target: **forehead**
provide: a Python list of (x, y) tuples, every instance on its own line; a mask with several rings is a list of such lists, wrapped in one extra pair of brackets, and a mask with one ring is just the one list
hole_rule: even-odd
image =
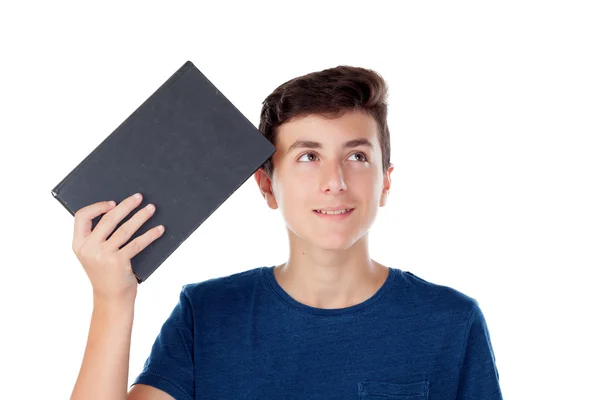
[(325, 144), (332, 143), (344, 142), (350, 139), (363, 138), (369, 138), (373, 142), (376, 142), (378, 130), (377, 124), (374, 118), (362, 110), (354, 110), (346, 112), (342, 115), (335, 118), (330, 118), (316, 114), (295, 118), (279, 126), (277, 130), (276, 141), (276, 147), (285, 146), (290, 144), (297, 140), (314, 140)]

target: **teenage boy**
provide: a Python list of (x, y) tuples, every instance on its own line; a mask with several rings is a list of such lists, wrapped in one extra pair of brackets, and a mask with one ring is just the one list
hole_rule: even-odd
[[(259, 267), (227, 276), (183, 286), (179, 301), (161, 329), (143, 368), (127, 394), (130, 340), (137, 284), (128, 260), (161, 235), (159, 229), (152, 229), (119, 251), (119, 247), (149, 218), (153, 210), (141, 210), (106, 242), (102, 242), (120, 221), (142, 201), (131, 197), (114, 208), (103, 201), (77, 212), (73, 247), (94, 286), (94, 310), (85, 356), (72, 399), (264, 399), (392, 399), (431, 400), (502, 399), (495, 359), (485, 319), (476, 300), (450, 287), (430, 283), (407, 271), (382, 265), (369, 256), (368, 234), (380, 207), (385, 206), (391, 186), (390, 135), (387, 123), (387, 85), (381, 76), (370, 69), (340, 66), (294, 78), (275, 89), (263, 102), (259, 130), (278, 148), (274, 155), (253, 175), (268, 207), (280, 210), (286, 224), (289, 243), (289, 259), (280, 265)], [(93, 232), (89, 230), (91, 218), (106, 213)]]

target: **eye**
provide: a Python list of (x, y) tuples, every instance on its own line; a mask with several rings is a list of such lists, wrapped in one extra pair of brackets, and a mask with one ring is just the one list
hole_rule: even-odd
[(362, 161), (364, 162), (368, 161), (366, 155), (364, 153), (360, 152), (356, 152), (351, 155), (351, 157), (353, 156), (357, 156), (357, 155), (364, 158), (363, 159)]
[[(312, 156), (316, 158), (316, 157), (315, 153), (314, 153), (308, 152), (310, 153), (305, 153), (298, 158), (298, 161), (300, 161), (303, 157), (308, 156)], [(313, 160), (308, 160), (311, 161)]]

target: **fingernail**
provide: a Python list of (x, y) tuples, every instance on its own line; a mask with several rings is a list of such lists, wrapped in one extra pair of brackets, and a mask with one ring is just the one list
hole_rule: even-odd
[(108, 203), (110, 207), (114, 207), (116, 204), (116, 202), (114, 201), (109, 201), (109, 203)]
[(143, 196), (139, 193), (136, 193), (134, 196), (135, 199), (140, 200), (142, 197)]

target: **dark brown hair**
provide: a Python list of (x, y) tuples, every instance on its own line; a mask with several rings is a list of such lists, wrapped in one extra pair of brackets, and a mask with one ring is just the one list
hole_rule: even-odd
[[(390, 136), (387, 121), (387, 97), (388, 93), (387, 84), (380, 74), (370, 69), (342, 65), (337, 67), (311, 73), (291, 79), (278, 87), (263, 101), (260, 117), (259, 129), (274, 146), (278, 127), (294, 118), (317, 114), (329, 118), (340, 117), (345, 111), (360, 109), (372, 116), (377, 123), (381, 148), (384, 174), (390, 165)], [(272, 176), (273, 169), (272, 158), (268, 159), (262, 166), (268, 176)]]

